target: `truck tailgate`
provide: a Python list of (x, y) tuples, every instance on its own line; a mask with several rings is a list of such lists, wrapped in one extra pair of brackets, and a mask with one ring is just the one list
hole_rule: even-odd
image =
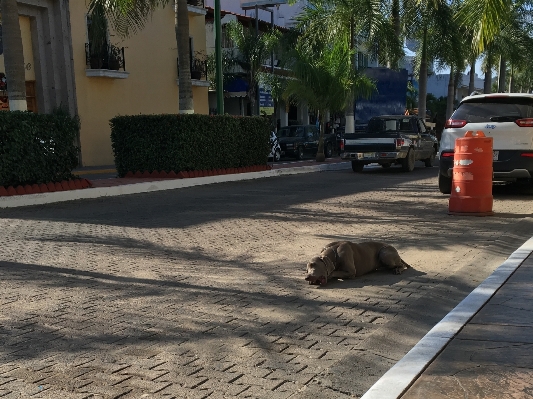
[(377, 152), (396, 151), (396, 141), (397, 135), (381, 135), (378, 137), (366, 134), (354, 134), (345, 134), (344, 152)]

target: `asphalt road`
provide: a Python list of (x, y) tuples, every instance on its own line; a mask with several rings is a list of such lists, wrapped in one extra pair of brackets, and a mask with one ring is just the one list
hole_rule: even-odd
[[(371, 168), (359, 174), (344, 170), (225, 183), (143, 194), (0, 210), (0, 398), (34, 397), (39, 398), (358, 398), (450, 310), (533, 234), (531, 190), (495, 186), (494, 217), (461, 217), (447, 215), (448, 197), (437, 192), (437, 168), (425, 168), (419, 164), (411, 174), (398, 169)], [(404, 259), (414, 267), (400, 276), (379, 272), (348, 281), (333, 281), (325, 287), (308, 286), (304, 280), (305, 263), (330, 240), (384, 240), (397, 248)]]

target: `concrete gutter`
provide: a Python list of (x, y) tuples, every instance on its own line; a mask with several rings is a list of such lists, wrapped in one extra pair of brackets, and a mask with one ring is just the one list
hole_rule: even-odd
[(308, 166), (304, 166), (274, 169), (266, 171), (193, 178), (161, 180), (128, 184), (120, 184), (110, 187), (103, 187), (47, 193), (32, 194), (0, 197), (0, 208), (8, 208), (37, 205), (76, 200), (134, 194), (191, 187), (201, 185), (234, 181), (247, 180), (305, 173), (328, 171), (329, 170), (345, 170), (351, 168), (351, 164), (345, 162), (341, 163), (323, 164)]

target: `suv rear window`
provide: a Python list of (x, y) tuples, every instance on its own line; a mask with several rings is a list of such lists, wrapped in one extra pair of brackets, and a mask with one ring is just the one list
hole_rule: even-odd
[(465, 120), (469, 123), (500, 122), (513, 122), (518, 119), (533, 117), (533, 99), (516, 97), (489, 97), (470, 100), (466, 102), (461, 103), (457, 109), (453, 114), (452, 119), (459, 120)]

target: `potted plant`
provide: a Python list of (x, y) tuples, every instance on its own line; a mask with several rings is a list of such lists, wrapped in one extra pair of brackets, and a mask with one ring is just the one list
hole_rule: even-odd
[(109, 69), (112, 70), (119, 70), (122, 64), (122, 49), (113, 45), (109, 45)]
[(200, 80), (206, 73), (206, 67), (207, 57), (205, 53), (201, 52), (195, 52), (195, 55), (191, 61), (191, 79)]

